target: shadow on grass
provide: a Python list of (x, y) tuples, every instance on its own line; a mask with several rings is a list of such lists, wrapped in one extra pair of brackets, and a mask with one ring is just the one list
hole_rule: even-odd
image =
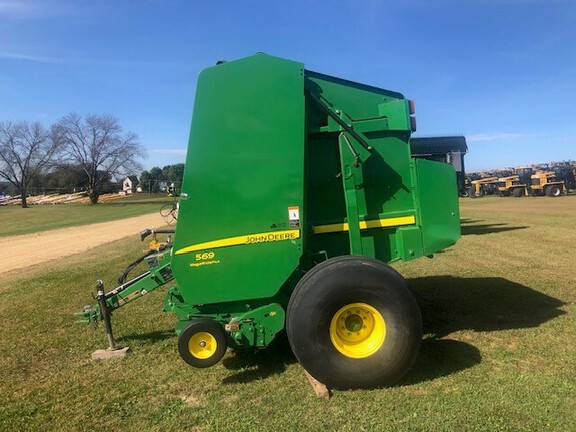
[(176, 333), (172, 330), (162, 330), (158, 331), (153, 331), (148, 333), (138, 334), (132, 334), (124, 335), (118, 338), (119, 342), (129, 343), (131, 341), (139, 341), (156, 342), (172, 338), (176, 338)]
[(296, 363), (296, 360), (290, 348), (286, 335), (283, 332), (270, 346), (263, 350), (242, 352), (238, 351), (228, 355), (223, 360), (224, 367), (230, 370), (237, 370), (238, 372), (233, 375), (223, 379), (223, 383), (227, 384), (246, 383), (267, 378), (272, 375), (283, 373), (290, 364)]
[(435, 276), (411, 279), (409, 282), (420, 305), (424, 322), (424, 332), (433, 334), (438, 338), (446, 336), (455, 331), (466, 330), (485, 332), (536, 327), (565, 313), (559, 308), (565, 304), (557, 299), (520, 284), (501, 278), (461, 278), (449, 276)]
[(407, 385), (427, 381), (466, 369), (480, 363), (482, 359), (479, 350), (470, 344), (445, 338), (450, 334), (457, 331), (466, 330), (485, 332), (536, 327), (565, 313), (559, 309), (565, 303), (555, 298), (544, 294), (523, 285), (501, 278), (461, 278), (449, 276), (436, 276), (412, 279), (409, 282), (420, 305), (424, 323), (424, 333), (432, 336), (423, 340), (422, 347), (416, 362), (411, 371), (398, 385)]
[(433, 380), (442, 377), (470, 368), (480, 363), (482, 359), (480, 352), (477, 348), (470, 344), (460, 341), (448, 339), (438, 339), (431, 337), (423, 340), (418, 357), (415, 363), (405, 377), (401, 379), (397, 386), (411, 385)]
[(481, 220), (461, 219), (461, 235), (479, 235), (504, 232), (516, 230), (529, 228), (529, 226), (521, 226), (511, 225), (503, 223), (487, 224), (481, 224), (478, 222), (484, 222)]

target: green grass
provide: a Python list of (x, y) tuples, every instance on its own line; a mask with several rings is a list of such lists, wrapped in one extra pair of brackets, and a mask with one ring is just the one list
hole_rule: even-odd
[(128, 358), (106, 362), (92, 362), (89, 353), (106, 345), (102, 325), (96, 330), (74, 323), (70, 313), (91, 302), (89, 292), (96, 279), (103, 277), (109, 289), (122, 269), (142, 247), (138, 239), (126, 239), (46, 267), (32, 267), (26, 278), (16, 273), (4, 275), (0, 291), (0, 430), (13, 431), (105, 431), (115, 430), (138, 431), (297, 431), (301, 430), (366, 431), (569, 431), (576, 430), (576, 339), (574, 262), (576, 196), (560, 198), (489, 198), (461, 201), (464, 234), (458, 244), (433, 258), (395, 265), (409, 280), (422, 308), (426, 334), (419, 358), (410, 373), (394, 388), (337, 392), (329, 402), (315, 397), (284, 340), (257, 355), (235, 357), (230, 354), (214, 368), (199, 370), (186, 366), (178, 357), (174, 332), (175, 316), (160, 312), (164, 288), (114, 313), (114, 326), (119, 341), (133, 350)]
[(109, 202), (95, 205), (83, 204), (41, 205), (32, 205), (26, 209), (15, 206), (0, 206), (0, 237), (38, 232), (48, 230), (122, 219), (157, 212), (163, 204), (173, 202), (174, 198), (161, 195), (138, 194)]

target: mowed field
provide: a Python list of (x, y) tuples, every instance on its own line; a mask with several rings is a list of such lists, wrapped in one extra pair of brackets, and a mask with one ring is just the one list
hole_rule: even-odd
[(188, 366), (177, 356), (174, 315), (161, 312), (165, 287), (114, 313), (115, 334), (121, 344), (130, 346), (133, 352), (124, 359), (105, 362), (90, 361), (90, 353), (107, 343), (102, 325), (95, 329), (74, 323), (73, 312), (92, 302), (90, 292), (99, 277), (111, 288), (124, 267), (142, 252), (143, 244), (136, 238), (123, 239), (67, 259), (0, 276), (0, 431), (111, 431), (273, 431), (327, 430), (334, 431), (572, 431), (576, 430), (576, 258), (576, 196), (559, 197), (461, 199), (462, 237), (456, 245), (432, 258), (394, 265), (410, 281), (423, 313), (425, 336), (419, 357), (410, 373), (393, 388), (336, 392), (328, 402), (315, 396), (284, 340), (255, 355), (228, 355), (214, 368), (197, 370)]

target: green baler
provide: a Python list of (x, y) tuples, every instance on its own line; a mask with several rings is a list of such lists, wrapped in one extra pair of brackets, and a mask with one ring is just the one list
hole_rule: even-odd
[(112, 343), (111, 311), (175, 279), (166, 296), (163, 310), (177, 313), (178, 352), (187, 363), (200, 368), (216, 364), (228, 348), (239, 350), (265, 348), (284, 330), (296, 358), (310, 374), (323, 383), (336, 388), (367, 387), (392, 384), (411, 366), (419, 349), (422, 330), (420, 311), (404, 279), (386, 263), (429, 256), (453, 244), (460, 236), (459, 216), (454, 169), (449, 165), (410, 157), (409, 137), (415, 126), (413, 104), (400, 94), (306, 70), (303, 64), (262, 54), (235, 61), (222, 62), (201, 72), (198, 80), (190, 138), (174, 240), (144, 258), (150, 270), (107, 293), (100, 284), (98, 307), (82, 312), (88, 321), (104, 319)]

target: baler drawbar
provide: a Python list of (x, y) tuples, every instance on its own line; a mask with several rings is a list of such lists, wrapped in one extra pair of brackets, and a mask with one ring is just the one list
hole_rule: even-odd
[[(145, 229), (140, 234), (142, 240), (150, 234), (154, 234), (154, 241), (150, 244), (158, 248), (153, 249), (129, 265), (117, 281), (121, 284), (111, 291), (105, 292), (103, 280), (97, 281), (95, 298), (98, 304), (94, 307), (87, 305), (83, 310), (74, 314), (84, 317), (78, 322), (95, 323), (99, 321), (104, 321), (108, 338), (110, 350), (115, 348), (111, 322), (111, 315), (113, 311), (126, 304), (151, 292), (155, 289), (171, 281), (174, 277), (170, 268), (170, 260), (171, 244), (170, 239), (167, 243), (156, 245), (156, 233), (172, 233), (174, 231)], [(144, 260), (148, 266), (149, 270), (126, 282), (125, 279), (130, 271)]]

